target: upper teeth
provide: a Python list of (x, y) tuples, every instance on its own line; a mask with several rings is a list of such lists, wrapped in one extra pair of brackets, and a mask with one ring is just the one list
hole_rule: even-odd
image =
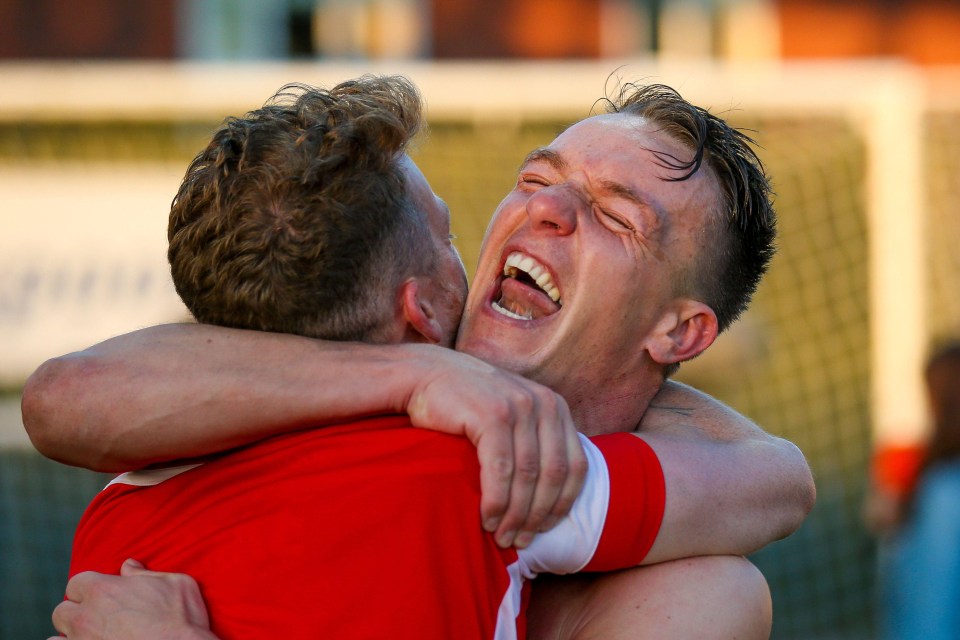
[(513, 252), (508, 257), (504, 265), (503, 274), (509, 277), (515, 277), (518, 271), (522, 271), (528, 274), (547, 295), (555, 302), (562, 304), (559, 290), (553, 282), (551, 274), (546, 268), (531, 257), (518, 252)]

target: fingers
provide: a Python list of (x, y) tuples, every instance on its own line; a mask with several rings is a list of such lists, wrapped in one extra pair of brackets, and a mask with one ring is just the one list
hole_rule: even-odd
[(548, 531), (569, 513), (584, 484), (588, 468), (586, 455), (574, 424), (569, 414), (569, 410), (564, 402), (563, 409), (566, 415), (564, 432), (565, 436), (567, 460), (567, 468), (561, 489), (551, 511), (540, 526), (540, 531)]
[(135, 560), (127, 560), (121, 566), (121, 576), (91, 572), (80, 573), (69, 580), (66, 591), (67, 599), (56, 607), (52, 616), (54, 627), (69, 638), (88, 640), (152, 637), (211, 638), (207, 611), (197, 582), (189, 575), (151, 571)]
[[(586, 472), (586, 459), (566, 402), (559, 396), (545, 389), (529, 407), (524, 407), (515, 420), (513, 432), (514, 469), (510, 487), (509, 502), (495, 534), (498, 544), (504, 547), (511, 545), (521, 548), (528, 546), (537, 533), (548, 530), (567, 514), (581, 489)], [(497, 482), (491, 477), (490, 483)]]
[(74, 637), (74, 630), (73, 621), (80, 612), (80, 607), (77, 603), (66, 600), (56, 606), (51, 617), (55, 629), (62, 634), (68, 637)]
[[(533, 438), (539, 443), (539, 456), (535, 461), (536, 471), (530, 474), (530, 499), (525, 510), (525, 518), (514, 541), (515, 547), (524, 548), (530, 544), (543, 525), (546, 518), (551, 513), (565, 483), (567, 472), (567, 443), (561, 429), (562, 425), (558, 424), (555, 410), (548, 410), (543, 406), (535, 424), (530, 430)], [(517, 509), (519, 513), (523, 505), (518, 504)], [(514, 486), (518, 485), (518, 479), (514, 479)]]
[(191, 624), (205, 628), (209, 627), (209, 619), (207, 609), (196, 580), (190, 575), (178, 573), (160, 572), (148, 570), (142, 563), (133, 559), (128, 559), (121, 565), (121, 577), (144, 577), (152, 579), (150, 584), (156, 593), (163, 596), (163, 601), (173, 608)]
[(55, 629), (69, 638), (82, 638), (86, 640), (93, 640), (104, 637), (102, 630), (103, 611), (94, 604), (89, 605), (85, 603), (103, 603), (111, 600), (115, 587), (119, 587), (120, 577), (88, 571), (77, 574), (69, 580), (65, 591), (66, 599), (55, 607), (51, 617)]
[[(505, 548), (515, 544), (517, 535), (522, 532), (531, 529), (535, 532), (540, 522), (530, 520), (530, 510), (538, 493), (540, 502), (551, 499), (539, 485), (541, 469), (542, 442), (539, 440), (537, 424), (539, 419), (540, 405), (536, 398), (531, 398), (517, 409), (512, 431), (513, 439), (513, 473), (510, 479), (509, 494), (509, 502), (495, 533), (495, 537), (499, 545)], [(528, 545), (531, 536), (525, 536), (526, 543), (520, 546)]]
[(521, 548), (529, 545), (537, 533), (549, 530), (562, 518), (566, 516), (579, 493), (586, 473), (586, 459), (566, 402), (559, 395), (553, 394), (541, 400), (541, 408), (538, 414), (537, 435), (540, 446), (539, 470), (533, 496), (524, 521), (514, 541), (514, 546)]
[(504, 547), (528, 545), (538, 531), (549, 529), (568, 512), (582, 485), (586, 462), (566, 401), (548, 388), (517, 375), (451, 351), (438, 366), (431, 366), (429, 375), (421, 378), (402, 406), (414, 425), (468, 437), (477, 447), (481, 468), (481, 516), (484, 529), (494, 534), (498, 544)]
[(504, 429), (484, 430), (475, 443), (481, 470), (480, 476), (481, 496), (481, 519), (484, 530), (491, 533), (496, 532), (510, 503), (514, 459), (512, 430)]
[(148, 574), (152, 572), (147, 571), (143, 564), (134, 559), (127, 559), (121, 566), (120, 576), (131, 576)]
[(84, 601), (90, 589), (100, 580), (104, 579), (106, 575), (88, 571), (77, 574), (68, 581), (65, 593), (67, 600), (79, 603)]

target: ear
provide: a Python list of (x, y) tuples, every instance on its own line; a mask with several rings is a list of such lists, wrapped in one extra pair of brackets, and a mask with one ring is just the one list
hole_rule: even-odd
[(422, 283), (415, 278), (410, 278), (402, 284), (400, 291), (400, 311), (406, 324), (405, 341), (416, 342), (439, 343), (443, 337), (442, 329), (436, 318), (435, 312), (431, 302), (424, 294)]
[(647, 349), (654, 361), (664, 365), (676, 363), (694, 358), (710, 346), (718, 335), (718, 324), (715, 312), (706, 303), (684, 298), (676, 301), (657, 324), (647, 344)]

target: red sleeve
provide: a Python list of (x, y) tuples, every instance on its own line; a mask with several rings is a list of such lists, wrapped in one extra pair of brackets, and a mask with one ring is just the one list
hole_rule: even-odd
[(643, 440), (629, 433), (617, 433), (590, 438), (600, 450), (606, 461), (610, 478), (610, 500), (603, 532), (596, 551), (583, 571), (607, 571), (640, 564), (654, 543), (663, 518), (665, 503), (665, 483), (661, 466), (653, 449)]

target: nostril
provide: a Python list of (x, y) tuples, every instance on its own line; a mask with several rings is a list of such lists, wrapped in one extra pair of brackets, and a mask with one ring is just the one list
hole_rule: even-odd
[(534, 228), (542, 232), (554, 234), (567, 234), (572, 232), (577, 223), (576, 218), (580, 207), (573, 195), (571, 190), (554, 185), (537, 191), (530, 196), (525, 205), (526, 211)]

